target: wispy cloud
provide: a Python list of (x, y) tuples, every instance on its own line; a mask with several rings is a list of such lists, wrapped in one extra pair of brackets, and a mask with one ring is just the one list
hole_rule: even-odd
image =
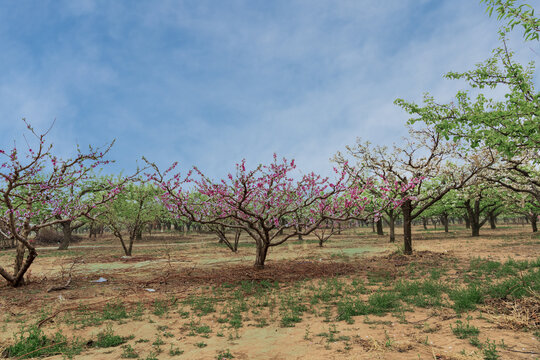
[[(115, 169), (132, 169), (137, 159), (144, 155), (164, 166), (177, 160), (186, 166), (198, 165), (213, 176), (221, 176), (233, 168), (234, 163), (245, 157), (250, 163), (267, 162), (273, 153), (296, 158), (302, 170), (328, 173), (331, 165), (328, 158), (358, 137), (377, 143), (392, 143), (405, 134), (404, 124), (409, 116), (392, 104), (397, 97), (420, 101), (425, 90), (447, 102), (463, 83), (444, 80), (441, 75), (451, 70), (465, 70), (488, 57), (491, 49), (497, 45), (497, 22), (485, 15), (483, 6), (475, 1), (270, 1), (209, 1), (115, 2), (89, 1), (10, 3), (0, 14), (0, 59), (3, 67), (0, 78), (0, 140), (3, 145), (23, 131), (18, 118), (25, 117), (38, 126), (45, 127), (56, 117), (56, 124), (51, 136), (62, 152), (68, 153), (77, 144), (103, 144), (116, 138), (118, 142), (110, 155), (118, 160)], [(511, 40), (519, 50), (520, 60), (531, 55), (518, 37)]]

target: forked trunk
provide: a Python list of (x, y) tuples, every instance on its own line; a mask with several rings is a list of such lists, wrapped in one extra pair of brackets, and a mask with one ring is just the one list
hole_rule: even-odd
[[(13, 275), (9, 274), (6, 270), (0, 267), (0, 276), (4, 277), (11, 286), (16, 287), (24, 285), (24, 276), (37, 256), (37, 253), (34, 247), (27, 243), (27, 244), (21, 242), (17, 245), (15, 262)], [(24, 256), (27, 248), (28, 250), (28, 255), (25, 261)]]
[(442, 223), (444, 227), (445, 233), (448, 233), (449, 231), (449, 225), (448, 214), (444, 213), (440, 216), (441, 223)]
[(62, 241), (59, 246), (58, 250), (67, 250), (71, 242), (72, 236), (71, 220), (67, 222), (61, 223), (62, 227), (63, 236)]

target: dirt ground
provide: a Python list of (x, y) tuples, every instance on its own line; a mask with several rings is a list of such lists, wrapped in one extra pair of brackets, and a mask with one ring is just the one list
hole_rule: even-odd
[[(16, 342), (15, 336), (24, 328), (39, 327), (47, 336), (60, 331), (70, 340), (77, 339), (83, 349), (74, 359), (118, 359), (136, 355), (143, 359), (489, 359), (491, 346), (500, 359), (540, 359), (540, 299), (534, 291), (522, 298), (486, 299), (474, 309), (457, 311), (445, 288), (465, 286), (473, 263), (489, 264), (509, 261), (538, 261), (540, 254), (540, 236), (521, 226), (501, 226), (496, 229), (482, 229), (480, 237), (472, 238), (463, 227), (451, 227), (449, 234), (437, 229), (415, 228), (413, 234), (414, 255), (406, 257), (400, 253), (400, 233), (395, 244), (389, 244), (386, 236), (375, 236), (369, 228), (351, 229), (333, 237), (320, 249), (314, 237), (307, 237), (302, 241), (292, 241), (270, 249), (265, 269), (256, 271), (253, 267), (255, 249), (249, 239), (243, 239), (237, 255), (219, 244), (213, 235), (156, 234), (137, 243), (131, 258), (123, 257), (121, 248), (113, 238), (86, 240), (64, 252), (42, 247), (28, 275), (27, 285), (15, 289), (0, 283), (0, 355)], [(381, 291), (389, 293), (399, 282), (432, 280), (442, 287), (441, 303), (433, 306), (417, 306), (402, 302), (384, 312), (353, 316), (344, 320), (343, 306), (352, 298), (368, 302)], [(108, 331), (124, 338), (124, 344), (112, 347), (95, 346), (98, 335)], [(479, 330), (475, 336), (460, 339), (454, 330), (461, 323)], [(0, 251), (0, 263), (5, 267), (13, 261), (13, 251)], [(63, 290), (47, 292), (51, 287), (64, 285), (70, 279), (69, 286)], [(62, 359), (66, 355), (56, 354), (49, 359)]]

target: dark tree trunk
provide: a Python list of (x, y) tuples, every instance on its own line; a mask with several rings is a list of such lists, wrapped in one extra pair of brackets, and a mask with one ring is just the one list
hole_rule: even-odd
[(412, 208), (412, 201), (409, 199), (404, 202), (401, 207), (403, 215), (404, 247), (404, 254), (408, 255), (412, 255), (412, 220), (411, 216)]
[[(37, 253), (34, 247), (27, 243), (26, 244), (21, 241), (18, 241), (16, 252), (16, 257), (14, 267), (13, 275), (9, 274), (4, 268), (0, 268), (0, 276), (4, 277), (11, 286), (16, 287), (20, 286), (25, 284), (24, 276), (37, 256)], [(27, 240), (29, 233), (30, 232), (26, 232), (24, 236)], [(27, 249), (28, 253), (26, 260), (24, 257)]]
[(384, 235), (382, 220), (380, 218), (376, 223), (377, 235), (382, 236)]
[(489, 215), (490, 228), (492, 229), (496, 229), (496, 218), (497, 216), (491, 213)]
[(468, 215), (465, 215), (463, 218), (465, 222), (466, 229), (470, 229), (471, 225), (470, 219)]
[(424, 230), (427, 230), (427, 218), (422, 218), (422, 222)]
[(69, 221), (61, 223), (63, 235), (62, 241), (59, 246), (58, 250), (67, 250), (71, 242), (72, 236), (72, 232), (71, 221)]
[(264, 267), (269, 245), (265, 243), (257, 243), (256, 252), (256, 257), (254, 267), (257, 269), (263, 269)]
[(14, 267), (14, 274), (16, 274), (19, 272), (23, 265), (25, 252), (26, 252), (26, 248), (24, 244), (25, 243), (19, 242), (16, 249), (16, 255)]
[(448, 233), (449, 231), (449, 225), (448, 214), (446, 213), (442, 213), (440, 217), (441, 223), (442, 223), (444, 227), (445, 233)]
[(389, 231), (390, 235), (389, 240), (390, 243), (394, 243), (395, 241), (395, 219), (392, 212), (390, 215), (388, 223), (389, 227)]
[(530, 217), (529, 217), (533, 233), (538, 231), (537, 225), (537, 221), (538, 215), (536, 214), (531, 214)]
[(480, 229), (487, 219), (481, 222), (480, 219), (480, 201), (481, 200), (477, 199), (474, 201), (474, 205), (472, 205), (470, 200), (465, 200), (465, 206), (468, 214), (470, 225), (472, 237), (478, 237), (479, 235)]

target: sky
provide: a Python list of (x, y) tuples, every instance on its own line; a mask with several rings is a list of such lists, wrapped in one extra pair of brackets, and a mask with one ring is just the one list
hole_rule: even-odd
[[(46, 139), (54, 144), (54, 152), (65, 157), (73, 155), (76, 147), (102, 146), (116, 140), (108, 158), (116, 161), (105, 172), (132, 172), (144, 156), (164, 168), (177, 161), (182, 172), (195, 165), (211, 177), (220, 178), (233, 170), (236, 163), (245, 158), (249, 166), (271, 162), (273, 153), (296, 161), (301, 172), (313, 171), (327, 175), (332, 169), (331, 157), (360, 138), (376, 144), (393, 144), (406, 135), (405, 123), (410, 116), (392, 103), (397, 98), (420, 102), (424, 93), (429, 92), (441, 102), (448, 102), (465, 83), (443, 79), (447, 71), (465, 71), (489, 57), (492, 49), (499, 45), (497, 30), (501, 23), (485, 14), (485, 5), (476, 0), (284, 0), (102, 1), (86, 0), (0, 1), (0, 149), (11, 148), (15, 140), (20, 147), (25, 128), (22, 118), (26, 118), (39, 133), (54, 124)], [(509, 45), (522, 61), (538, 60), (538, 44), (524, 43), (519, 32), (511, 37)]]

